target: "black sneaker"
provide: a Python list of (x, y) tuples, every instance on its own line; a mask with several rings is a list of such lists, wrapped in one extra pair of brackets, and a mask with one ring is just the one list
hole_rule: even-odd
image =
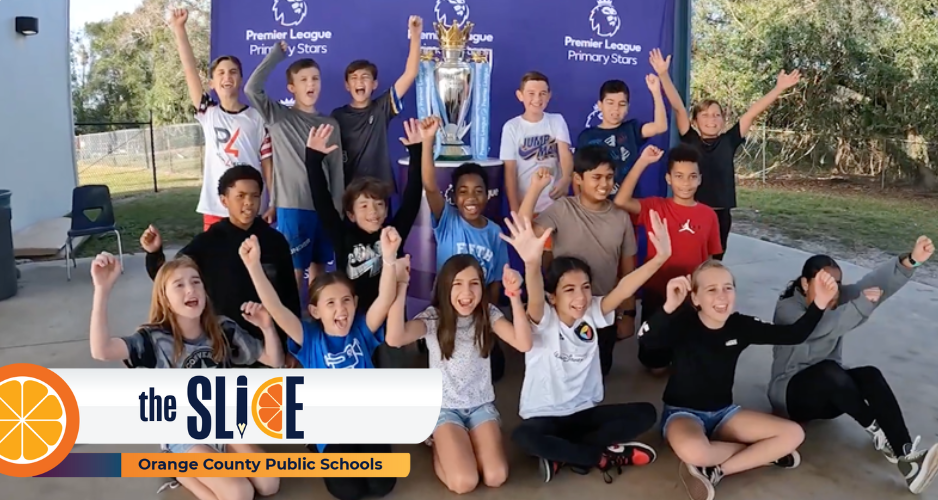
[(550, 482), (557, 474), (562, 466), (561, 462), (551, 461), (540, 457), (539, 462), (539, 468), (541, 475), (546, 483)]
[(934, 445), (926, 450), (919, 450), (920, 437), (916, 437), (914, 442), (903, 447), (904, 454), (898, 458), (897, 466), (904, 477), (911, 492), (915, 494), (921, 494), (925, 490), (938, 474), (938, 445)]
[(793, 469), (798, 467), (801, 463), (801, 458), (799, 452), (795, 451), (790, 454), (783, 457), (773, 462), (771, 464), (781, 468), (788, 469)]
[(722, 471), (717, 467), (699, 467), (688, 464), (682, 462), (679, 471), (680, 476), (688, 495), (691, 500), (714, 500), (715, 494), (715, 486), (719, 483), (723, 476)]
[(603, 474), (604, 479), (607, 484), (612, 483), (612, 476), (610, 471), (615, 468), (618, 474), (621, 475), (623, 467), (648, 465), (656, 460), (656, 452), (651, 446), (638, 442), (627, 442), (609, 446), (603, 454), (597, 467)]

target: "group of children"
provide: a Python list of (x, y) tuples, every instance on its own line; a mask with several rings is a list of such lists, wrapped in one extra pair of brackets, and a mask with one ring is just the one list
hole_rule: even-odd
[[(863, 324), (878, 305), (895, 293), (934, 252), (932, 240), (921, 236), (909, 253), (889, 261), (855, 285), (842, 285), (839, 265), (827, 256), (813, 256), (779, 300), (773, 325), (735, 311), (735, 279), (721, 261), (735, 201), (732, 157), (756, 116), (800, 79), (798, 73), (780, 73), (776, 89), (757, 103), (726, 133), (720, 104), (705, 100), (688, 115), (668, 75), (670, 59), (652, 50), (647, 84), (655, 103), (655, 121), (644, 124), (626, 119), (630, 93), (621, 80), (602, 84), (599, 100), (603, 123), (580, 134), (574, 153), (563, 117), (545, 112), (551, 94), (547, 76), (528, 72), (516, 93), (525, 113), (504, 125), (501, 152), (511, 213), (503, 228), (483, 215), (490, 187), (482, 167), (471, 162), (454, 169), (452, 199), (447, 201), (438, 184), (432, 154), (440, 119), (405, 120), (401, 139), (411, 157), (399, 207), (392, 215), (390, 196), (395, 190), (386, 143), (388, 121), (401, 110), (401, 97), (416, 79), (421, 20), (410, 18), (411, 50), (404, 75), (376, 100), (377, 68), (367, 61), (354, 61), (345, 73), (352, 102), (325, 118), (314, 109), (321, 85), (318, 66), (310, 59), (297, 60), (286, 71), (295, 104), (291, 109), (266, 96), (263, 82), (285, 55), (285, 47), (276, 44), (246, 84), (252, 108), (239, 104), (240, 62), (229, 56), (212, 63), (211, 81), (220, 103), (205, 98), (185, 34), (185, 10), (172, 17), (192, 99), (208, 134), (204, 194), (205, 231), (167, 261), (158, 229), (150, 226), (141, 237), (154, 287), (148, 322), (128, 337), (111, 337), (107, 317), (108, 296), (121, 270), (116, 258), (101, 253), (91, 266), (95, 289), (90, 338), (92, 357), (144, 368), (218, 368), (233, 367), (371, 368), (404, 367), (398, 349), (423, 341), (431, 367), (443, 372), (443, 406), (430, 440), (435, 474), (448, 489), (459, 494), (503, 484), (510, 475), (493, 385), (493, 359), (501, 342), (525, 355), (519, 413), (523, 421), (510, 435), (519, 449), (538, 459), (544, 482), (565, 469), (582, 475), (598, 468), (609, 483), (615, 470), (654, 463), (657, 450), (636, 440), (659, 422), (662, 435), (682, 462), (681, 476), (691, 500), (712, 500), (721, 478), (763, 466), (798, 467), (803, 422), (849, 414), (868, 431), (876, 448), (897, 465), (912, 492), (920, 494), (938, 473), (938, 445), (926, 448), (910, 436), (891, 388), (876, 367), (846, 368), (841, 359), (845, 334)], [(635, 296), (642, 293), (639, 359), (651, 371), (669, 374), (660, 416), (652, 403), (601, 404), (616, 342), (635, 334)], [(425, 197), (431, 213), (438, 271), (430, 307), (414, 316), (405, 311), (411, 259), (401, 251)], [(742, 350), (754, 344), (776, 345), (768, 396), (779, 417), (742, 408), (732, 400), (736, 365)], [(661, 89), (672, 105), (683, 143), (667, 152), (668, 198), (634, 196), (645, 169), (666, 155), (646, 139), (668, 131)], [(181, 483), (200, 499), (224, 500), (276, 493), (280, 480), (270, 478), (180, 478)], [(324, 478), (329, 493), (341, 500), (386, 496), (396, 486), (395, 478)], [(390, 445), (309, 444), (310, 452), (389, 453)], [(256, 445), (168, 445), (165, 452), (258, 452)], [(637, 267), (635, 226), (647, 230), (648, 256)], [(523, 275), (508, 264), (509, 245), (523, 262)], [(337, 272), (320, 269), (334, 254)], [(309, 292), (302, 308), (300, 286)]]

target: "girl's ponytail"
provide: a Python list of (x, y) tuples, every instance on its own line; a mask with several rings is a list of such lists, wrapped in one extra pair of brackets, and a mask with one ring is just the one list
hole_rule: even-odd
[(802, 295), (806, 295), (806, 291), (801, 284), (802, 280), (810, 281), (816, 276), (818, 272), (826, 268), (830, 268), (839, 269), (839, 266), (834, 259), (829, 256), (821, 254), (817, 254), (808, 258), (805, 262), (800, 276), (788, 284), (780, 296), (780, 300), (792, 297), (797, 289)]

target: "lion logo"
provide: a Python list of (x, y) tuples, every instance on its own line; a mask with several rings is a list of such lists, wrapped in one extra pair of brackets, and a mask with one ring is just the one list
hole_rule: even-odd
[(602, 123), (603, 117), (599, 105), (594, 103), (592, 112), (587, 115), (585, 127), (589, 128), (597, 126)]
[(605, 37), (612, 37), (617, 33), (621, 26), (621, 20), (611, 0), (597, 0), (597, 5), (591, 10), (590, 17), (591, 28), (598, 36)]
[(288, 27), (298, 26), (305, 18), (308, 12), (308, 6), (306, 0), (273, 0), (272, 11), (274, 14), (274, 19), (283, 26)]
[(437, 0), (434, 9), (438, 23), (445, 25), (450, 25), (455, 21), (458, 26), (462, 26), (468, 21), (469, 15), (469, 7), (466, 0)]

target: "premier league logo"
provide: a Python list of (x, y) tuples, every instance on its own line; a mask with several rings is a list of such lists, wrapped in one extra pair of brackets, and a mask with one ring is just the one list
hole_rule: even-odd
[(434, 11), (438, 22), (444, 25), (450, 25), (455, 21), (459, 26), (463, 26), (467, 21), (469, 17), (469, 7), (466, 0), (437, 0)]
[(305, 18), (308, 12), (308, 6), (306, 0), (274, 0), (272, 8), (275, 20), (283, 26), (288, 27), (298, 26)]
[(591, 28), (598, 36), (605, 37), (612, 37), (618, 32), (621, 26), (621, 20), (611, 0), (597, 0), (597, 5), (591, 10), (590, 17)]
[(597, 126), (602, 122), (603, 118), (602, 113), (600, 109), (598, 104), (594, 104), (592, 112), (587, 115), (585, 127), (589, 128)]

